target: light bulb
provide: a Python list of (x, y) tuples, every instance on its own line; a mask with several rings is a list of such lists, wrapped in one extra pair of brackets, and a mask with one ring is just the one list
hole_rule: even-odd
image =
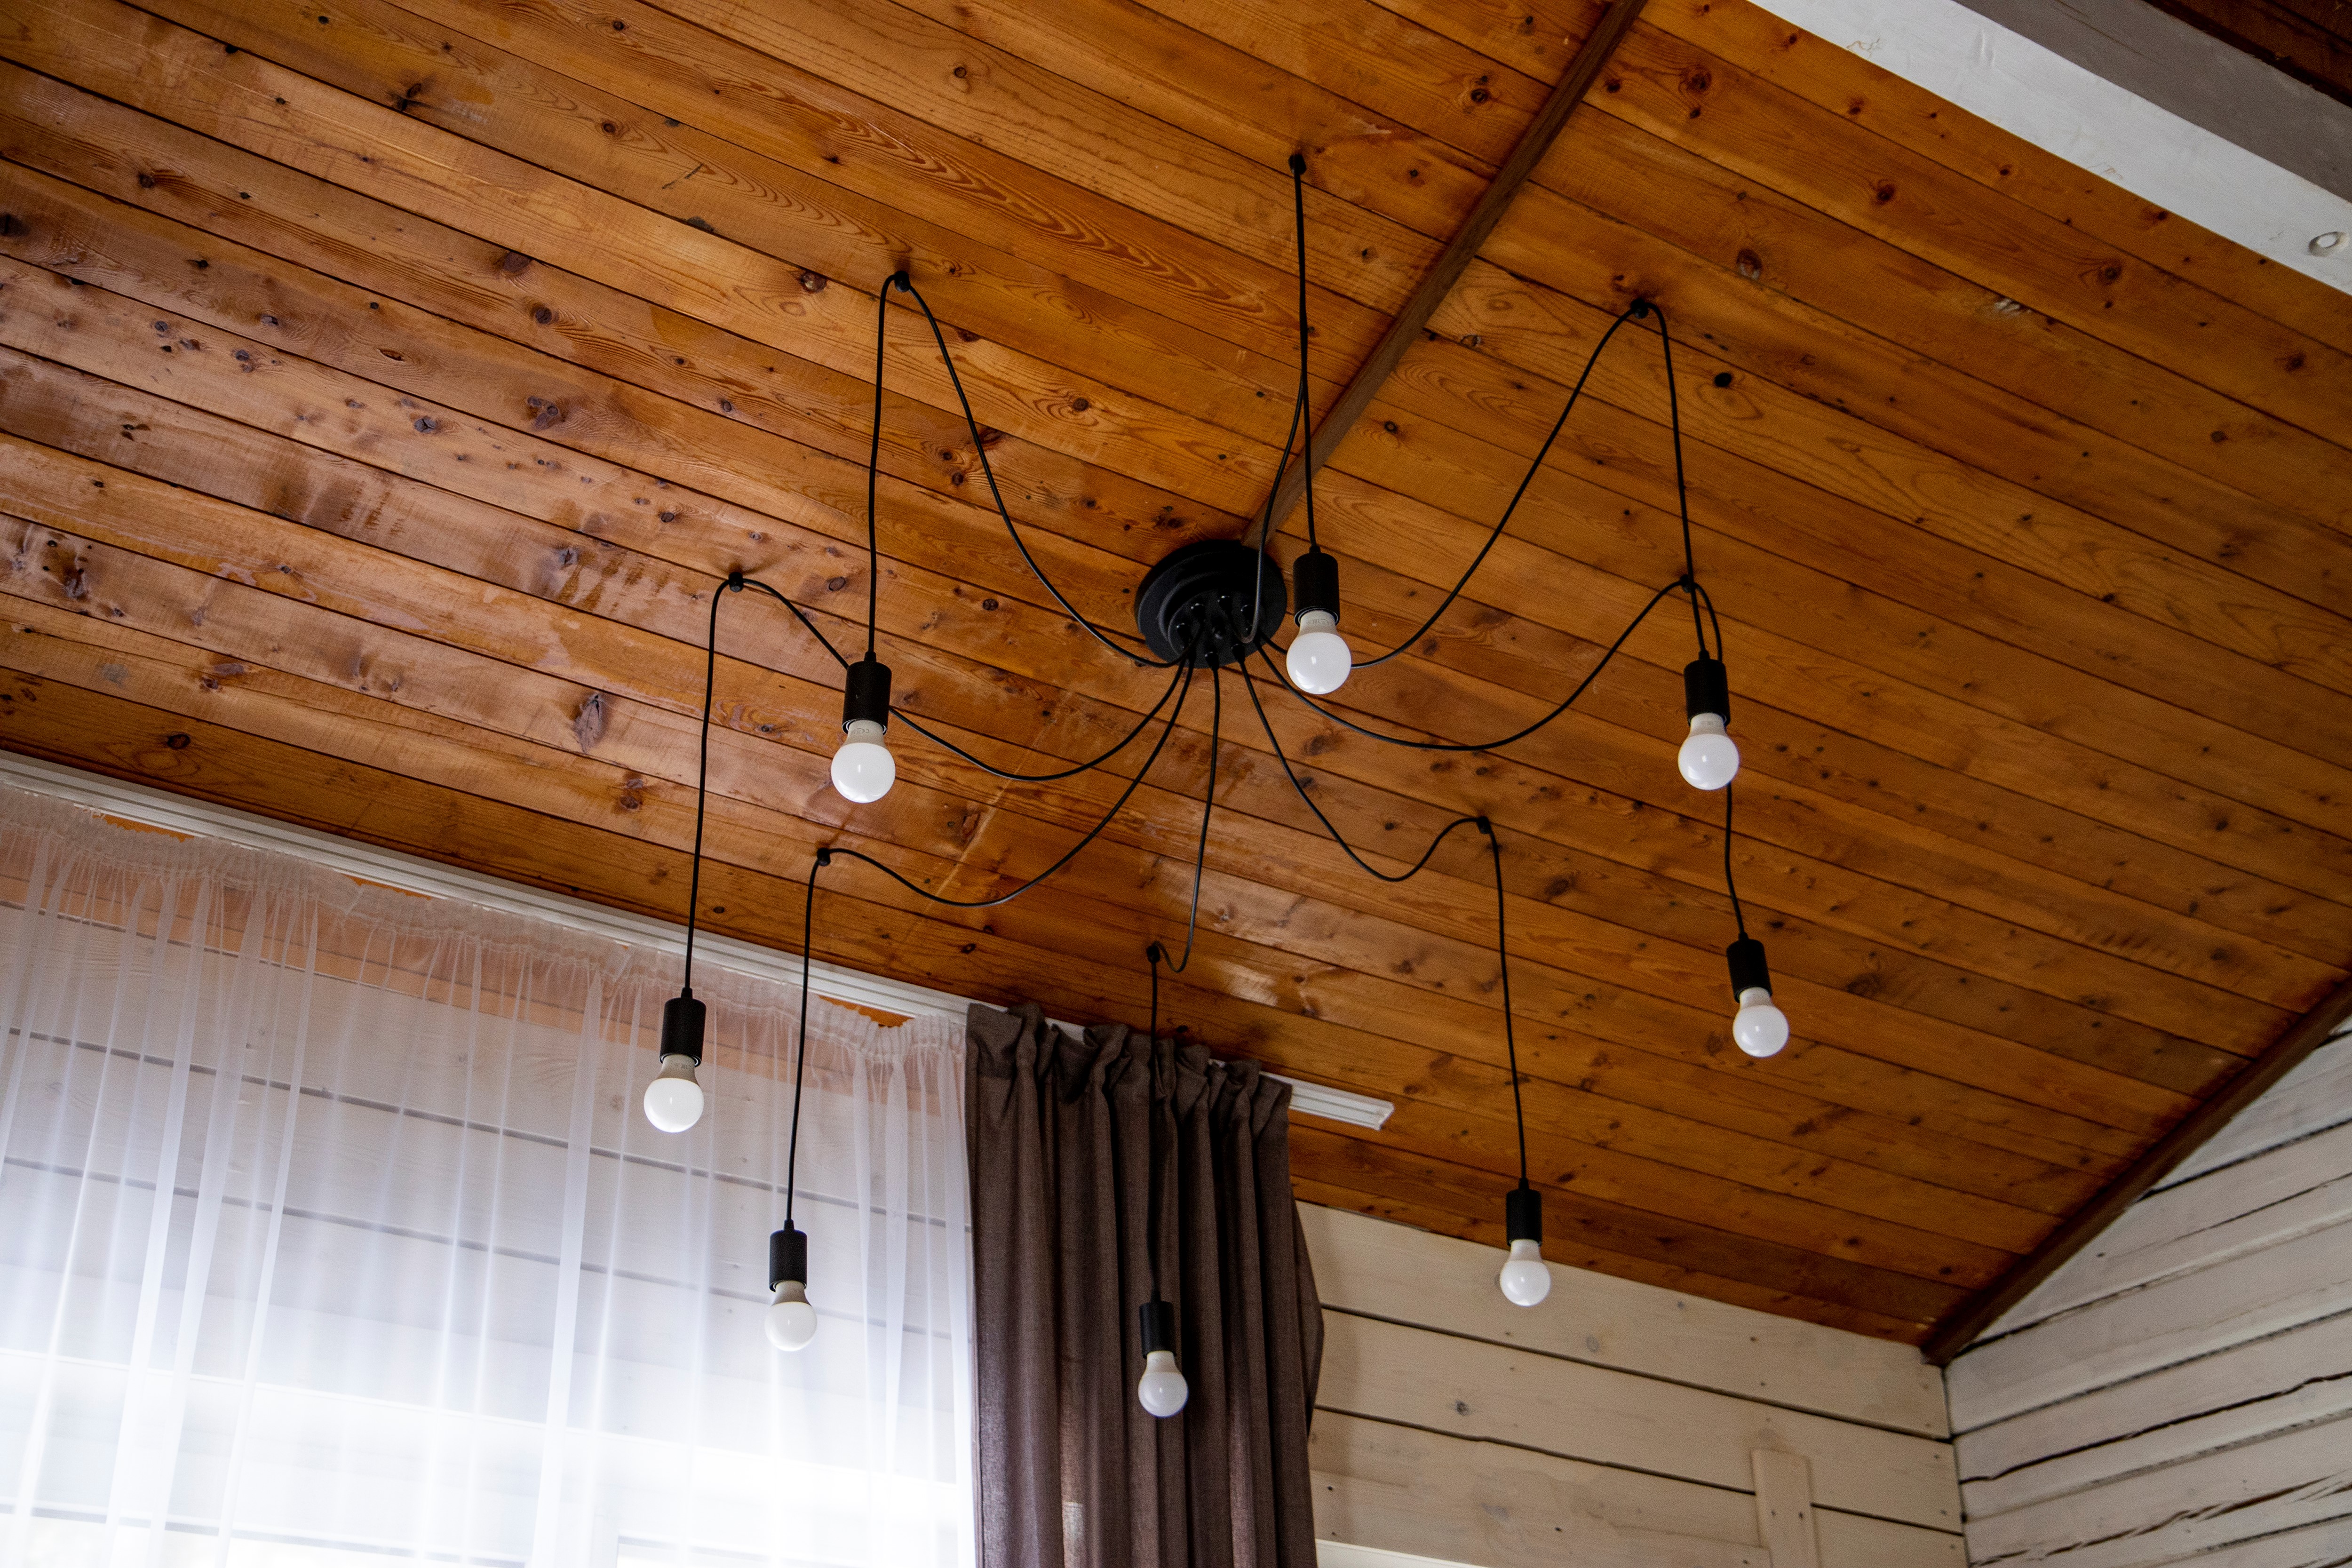
[(674, 1133), (685, 1131), (698, 1123), (704, 1107), (704, 1096), (695, 1075), (696, 1065), (692, 1058), (682, 1056), (665, 1056), (656, 1077), (647, 1085), (643, 1102), (646, 1117), (659, 1131)]
[(1300, 690), (1314, 696), (1334, 692), (1345, 683), (1351, 670), (1351, 653), (1345, 640), (1333, 628), (1337, 618), (1326, 610), (1306, 610), (1297, 616), (1298, 633), (1286, 654), (1286, 666), (1291, 682)]
[(885, 797), (895, 781), (895, 762), (881, 740), (884, 726), (873, 721), (861, 719), (846, 725), (848, 738), (831, 759), (831, 780), (835, 790), (845, 798), (856, 804), (868, 804)]
[(1531, 1308), (1539, 1304), (1547, 1298), (1551, 1285), (1551, 1274), (1541, 1255), (1540, 1240), (1522, 1238), (1511, 1241), (1507, 1258), (1500, 1271), (1498, 1283), (1507, 1299), (1518, 1307)]
[(1711, 791), (1725, 788), (1732, 782), (1740, 765), (1737, 745), (1728, 736), (1723, 716), (1705, 712), (1691, 718), (1689, 734), (1678, 750), (1678, 765), (1683, 777), (1695, 788)]
[(1735, 1042), (1749, 1057), (1761, 1058), (1775, 1055), (1785, 1046), (1790, 1037), (1790, 1025), (1784, 1014), (1772, 1003), (1769, 991), (1759, 986), (1743, 990), (1732, 1026)]
[(787, 1279), (778, 1282), (775, 1300), (767, 1310), (763, 1318), (766, 1335), (772, 1346), (782, 1352), (795, 1352), (806, 1348), (817, 1331), (819, 1319), (814, 1308), (807, 1301), (803, 1281)]
[(1139, 1403), (1152, 1416), (1164, 1418), (1175, 1415), (1185, 1407), (1189, 1392), (1187, 1382), (1177, 1366), (1174, 1352), (1165, 1350), (1153, 1350), (1146, 1355), (1146, 1369), (1139, 1382), (1137, 1392)]

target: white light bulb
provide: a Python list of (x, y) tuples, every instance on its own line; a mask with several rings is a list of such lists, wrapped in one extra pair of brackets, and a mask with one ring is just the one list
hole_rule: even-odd
[(776, 1350), (790, 1352), (800, 1352), (811, 1342), (818, 1329), (818, 1315), (806, 1300), (803, 1282), (789, 1279), (778, 1283), (775, 1300), (763, 1316), (766, 1336)]
[(1705, 712), (1690, 719), (1690, 733), (1679, 748), (1678, 763), (1683, 778), (1695, 788), (1711, 791), (1725, 788), (1732, 782), (1740, 765), (1737, 745), (1727, 735), (1723, 716)]
[(1498, 1283), (1507, 1299), (1517, 1306), (1531, 1308), (1542, 1302), (1547, 1297), (1551, 1285), (1550, 1272), (1541, 1255), (1539, 1240), (1521, 1238), (1510, 1242), (1508, 1257), (1500, 1272)]
[(1291, 683), (1309, 695), (1324, 695), (1337, 690), (1346, 682), (1352, 667), (1351, 652), (1344, 640), (1333, 628), (1337, 620), (1328, 611), (1312, 610), (1302, 612), (1297, 618), (1298, 633), (1286, 654), (1286, 665)]
[(1149, 1414), (1162, 1418), (1173, 1416), (1185, 1407), (1189, 1391), (1186, 1380), (1178, 1369), (1174, 1353), (1165, 1350), (1155, 1350), (1147, 1353), (1145, 1371), (1139, 1382), (1137, 1393), (1139, 1402)]
[(1734, 1040), (1746, 1054), (1758, 1058), (1769, 1057), (1781, 1050), (1790, 1037), (1790, 1025), (1784, 1014), (1771, 1002), (1769, 990), (1752, 986), (1742, 993), (1733, 1024)]
[(895, 781), (895, 762), (881, 740), (884, 727), (877, 721), (859, 720), (846, 726), (848, 738), (835, 752), (830, 764), (833, 787), (848, 801), (861, 805), (878, 801), (887, 794)]
[(704, 1095), (695, 1077), (695, 1062), (686, 1056), (664, 1056), (658, 1074), (647, 1086), (643, 1102), (646, 1118), (659, 1131), (674, 1133), (688, 1131), (698, 1121), (704, 1107)]

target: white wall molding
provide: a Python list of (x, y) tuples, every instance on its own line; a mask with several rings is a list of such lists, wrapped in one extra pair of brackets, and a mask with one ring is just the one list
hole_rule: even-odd
[[(2315, 236), (2352, 232), (2352, 201), (2008, 27), (1958, 0), (1757, 0), (1762, 8), (1856, 54), (2036, 145), (2278, 263), (2352, 293), (2352, 241), (2322, 257), (2309, 248)], [(2328, 111), (2344, 112), (2333, 100), (2309, 94)], [(2062, 0), (2032, 0), (2059, 9)], [(2310, 91), (2282, 77), (2284, 86)]]
[[(16, 753), (0, 752), (0, 783), (68, 801), (127, 821), (294, 856), (347, 876), (427, 897), (450, 899), (556, 923), (645, 950), (683, 955), (685, 932), (679, 925), (215, 804)], [(910, 1017), (965, 1018), (971, 998), (816, 960), (810, 966), (810, 993), (835, 1001)], [(709, 964), (793, 987), (802, 984), (799, 956), (704, 931), (697, 935), (698, 959)], [(1392, 1102), (1277, 1074), (1266, 1074), (1294, 1087), (1292, 1111), (1378, 1130), (1393, 1111)], [(1081, 1026), (1055, 1020), (1056, 1026), (1079, 1034)]]

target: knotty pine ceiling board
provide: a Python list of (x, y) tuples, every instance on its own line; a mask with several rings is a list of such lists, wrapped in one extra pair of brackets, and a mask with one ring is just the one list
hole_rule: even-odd
[[(548, 0), (6, 0), (0, 25), (0, 500), (8, 536), (0, 744), (673, 918), (682, 914), (709, 595), (738, 566), (791, 594), (837, 644), (863, 631), (865, 477), (877, 283), (905, 265), (945, 321), (996, 474), (1040, 561), (1082, 611), (1118, 626), (1149, 563), (1192, 539), (1238, 536), (1276, 478), (1296, 379), (1287, 154), (1309, 153), (1311, 396), (1328, 408), (1495, 174), (1600, 12), (1581, 0), (1500, 8), (1467, 0), (1055, 0), (1050, 4)], [(1696, 560), (1723, 611), (1744, 764), (1734, 863), (1797, 1037), (1761, 1063), (1729, 1044), (1720, 802), (1678, 780), (1680, 612), (1654, 616), (1567, 719), (1503, 752), (1442, 758), (1382, 747), (1272, 699), (1274, 725), (1339, 829), (1389, 867), (1458, 814), (1490, 812), (1504, 835), (1530, 1151), (1557, 1259), (1891, 1338), (1920, 1340), (2344, 978), (2352, 952), (2352, 646), (2340, 608), (2352, 565), (2352, 306), (1740, 3), (1652, 0), (1583, 107), (1317, 483), (1321, 537), (1345, 563), (1348, 637), (1362, 651), (1407, 637), (1480, 543), (1608, 321), (1644, 295), (1673, 321)], [(1051, 885), (992, 911), (936, 910), (852, 865), (826, 878), (816, 933), (824, 958), (1074, 1018), (1142, 1019), (1147, 942), (1180, 938), (1214, 726), (1217, 795), (1193, 967), (1165, 987), (1162, 1016), (1219, 1049), (1399, 1103), (1381, 1133), (1297, 1124), (1300, 1194), (1491, 1241), (1516, 1168), (1484, 843), (1465, 836), (1402, 887), (1357, 873), (1294, 795), (1233, 676), (1196, 688), (1128, 810)], [(957, 897), (986, 896), (1046, 866), (1131, 782), (1150, 743), (1056, 784), (1006, 784), (907, 733), (891, 796), (854, 810), (828, 789), (839, 671), (774, 605), (746, 596), (722, 616), (704, 921), (792, 950), (812, 852), (846, 844)], [(922, 319), (897, 299), (886, 314), (878, 637), (908, 710), (1016, 767), (1096, 755), (1163, 691), (1073, 629), (1008, 544)], [(1622, 331), (1485, 572), (1433, 633), (1341, 694), (1357, 721), (1450, 740), (1507, 731), (1545, 710), (1681, 563), (1664, 374), (1652, 331)]]

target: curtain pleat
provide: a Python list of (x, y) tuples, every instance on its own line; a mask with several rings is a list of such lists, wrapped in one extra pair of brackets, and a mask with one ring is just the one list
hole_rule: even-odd
[[(971, 1010), (967, 1072), (973, 1202), (982, 1560), (992, 1568), (1307, 1568), (1315, 1554), (1307, 1439), (1321, 1351), (1321, 1314), (1291, 1197), (1286, 1137), (1289, 1089), (1245, 1062), (1219, 1062), (1199, 1047), (1150, 1042), (1119, 1026), (1097, 1026), (1075, 1039), (1028, 1006)], [(1176, 1306), (1188, 1405), (1164, 1422), (1143, 1411), (1134, 1393), (1143, 1368), (1137, 1310), (1155, 1291)]]
[(361, 885), (288, 857), (125, 827), (26, 793), (0, 793), (0, 1563), (344, 1564), (397, 1559), (599, 1568), (624, 1563), (956, 1565), (973, 1560), (971, 1294), (961, 1027), (933, 1019), (887, 1030), (843, 1007), (813, 1005), (795, 1221), (810, 1235), (817, 1341), (797, 1356), (765, 1342), (767, 1233), (781, 1222), (797, 993), (713, 968), (696, 976), (711, 1013), (704, 1119), (686, 1135), (656, 1132), (638, 1110), (677, 963), (540, 921)]

